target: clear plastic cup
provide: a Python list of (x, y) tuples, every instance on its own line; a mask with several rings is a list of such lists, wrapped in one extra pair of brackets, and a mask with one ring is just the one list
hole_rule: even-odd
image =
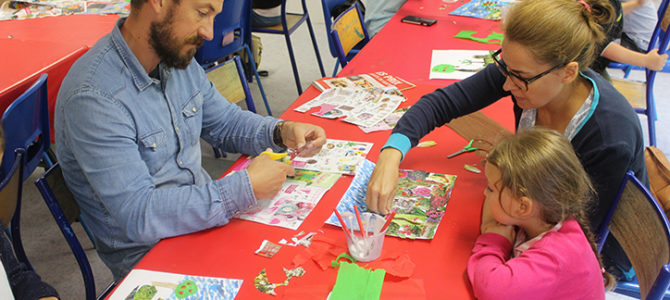
[(381, 227), (385, 224), (385, 217), (373, 213), (365, 212), (361, 214), (361, 219), (366, 232), (365, 236), (361, 233), (356, 216), (352, 213), (343, 213), (342, 217), (349, 230), (346, 234), (347, 245), (350, 255), (358, 261), (363, 262), (368, 262), (373, 261), (380, 257), (384, 242), (385, 232), (380, 232)]

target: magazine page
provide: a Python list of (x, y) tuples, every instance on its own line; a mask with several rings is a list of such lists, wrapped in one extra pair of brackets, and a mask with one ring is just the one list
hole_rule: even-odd
[(332, 88), (339, 87), (358, 87), (362, 88), (381, 87), (395, 87), (400, 91), (414, 87), (415, 85), (396, 76), (381, 71), (377, 72), (344, 77), (328, 78), (324, 78), (314, 81), (313, 84), (316, 88), (322, 91)]

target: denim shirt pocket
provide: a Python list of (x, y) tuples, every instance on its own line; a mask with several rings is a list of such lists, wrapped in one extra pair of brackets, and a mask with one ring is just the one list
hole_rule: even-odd
[(167, 161), (167, 155), (166, 134), (163, 128), (152, 131), (140, 138), (140, 153), (149, 170), (150, 174), (153, 175), (160, 170)]
[(202, 118), (203, 116), (202, 111), (203, 101), (202, 94), (198, 92), (192, 97), (190, 98), (182, 108), (182, 115), (187, 128), (188, 134), (188, 138), (193, 145), (198, 144), (202, 126)]

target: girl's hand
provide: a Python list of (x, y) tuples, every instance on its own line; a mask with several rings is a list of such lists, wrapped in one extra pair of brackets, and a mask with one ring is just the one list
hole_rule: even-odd
[(659, 71), (663, 69), (665, 65), (668, 58), (668, 54), (659, 55), (658, 53), (658, 49), (654, 49), (650, 51), (645, 55), (646, 61), (646, 62), (645, 66), (650, 69), (652, 70)]
[(481, 233), (495, 233), (501, 235), (507, 239), (513, 245), (516, 234), (516, 228), (512, 225), (507, 225), (500, 223), (496, 221), (490, 221), (492, 222), (483, 223), (481, 226)]

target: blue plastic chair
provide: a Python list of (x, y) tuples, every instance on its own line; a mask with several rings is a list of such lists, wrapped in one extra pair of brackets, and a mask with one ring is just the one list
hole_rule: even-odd
[[(66, 185), (60, 166), (57, 162), (39, 178), (35, 183), (37, 187), (73, 253), (78, 264), (83, 277), (86, 297), (87, 300), (96, 299), (95, 281), (90, 264), (84, 251), (77, 237), (72, 229), (71, 224), (77, 220), (80, 214), (79, 207), (70, 191)], [(101, 298), (105, 296), (115, 285), (115, 283), (111, 283), (102, 294)]]
[(53, 165), (46, 154), (50, 146), (50, 136), (47, 88), (46, 84), (48, 75), (43, 73), (37, 81), (20, 96), (7, 108), (2, 117), (2, 125), (5, 130), (5, 148), (1, 166), (2, 172), (6, 174), (13, 164), (15, 149), (21, 148), (26, 150), (25, 162), (23, 180), (27, 179), (31, 175), (42, 159), (44, 159), (48, 166)]
[(13, 248), (16, 256), (19, 261), (25, 264), (34, 271), (34, 269), (27, 258), (22, 244), (19, 227), (20, 221), (20, 211), (21, 205), (24, 170), (24, 160), (25, 150), (21, 148), (16, 148), (11, 154), (12, 160), (12, 164), (4, 173), (5, 175), (0, 183), (0, 208), (1, 206), (0, 218), (3, 228), (6, 228), (11, 238)]
[(636, 282), (620, 282), (613, 291), (642, 299), (661, 299), (667, 294), (667, 290), (670, 285), (670, 225), (664, 212), (649, 191), (634, 175), (633, 171), (628, 171), (625, 175), (616, 198), (598, 233), (596, 243), (600, 253), (610, 230), (630, 260), (636, 275)]
[(313, 28), (311, 23), (306, 5), (305, 0), (301, 0), (302, 6), (302, 13), (286, 13), (286, 0), (283, 0), (281, 6), (281, 24), (269, 27), (255, 27), (251, 29), (255, 32), (275, 34), (281, 34), (285, 36), (285, 38), (291, 62), (297, 89), (299, 95), (302, 94), (302, 90), (296, 62), (291, 42), (290, 36), (302, 23), (307, 23), (312, 42), (322, 77), (325, 77), (325, 73), (319, 52)]
[[(322, 6), (324, 14), (324, 18), (330, 51), (331, 54), (336, 60), (332, 76), (335, 77), (339, 68), (340, 64), (337, 58), (338, 56), (337, 52), (335, 48), (335, 44), (330, 34), (333, 18), (331, 11), (337, 6), (347, 1), (345, 0), (322, 0)], [(347, 60), (351, 60), (361, 49), (363, 47), (359, 45), (353, 49), (347, 56)]]
[[(221, 94), (228, 100), (235, 103), (244, 100), (249, 111), (256, 113), (255, 104), (254, 106), (253, 98), (246, 80), (240, 57), (235, 55), (233, 58), (221, 64), (219, 64), (207, 70), (209, 72), (216, 73), (216, 77), (224, 80), (213, 80), (214, 84)], [(223, 156), (223, 150), (213, 146), (216, 159)]]
[[(647, 50), (647, 52), (658, 48), (660, 53), (665, 53), (667, 47), (661, 47), (659, 46), (663, 39), (662, 37), (667, 30), (668, 23), (663, 24), (663, 19), (665, 15), (668, 0), (663, 0), (659, 6), (657, 14), (657, 18), (658, 20), (649, 43)], [(611, 62), (607, 67), (615, 69), (620, 69), (624, 71), (624, 78), (628, 78), (629, 75), (632, 70), (646, 70), (645, 68), (633, 65), (630, 65), (617, 62)], [(660, 72), (664, 72), (666, 73), (670, 72), (670, 57), (664, 67)], [(665, 28), (662, 26), (665, 25)]]
[[(621, 80), (613, 79), (612, 83), (633, 105), (637, 113), (646, 115), (647, 117), (649, 140), (649, 145), (656, 146), (656, 132), (655, 123), (657, 116), (654, 94), (654, 88), (657, 71), (645, 69), (645, 81), (641, 82), (629, 80)], [(667, 51), (670, 34), (668, 30), (668, 26), (670, 22), (670, 14), (666, 14), (668, 7), (669, 0), (664, 0), (659, 7), (659, 20), (653, 32), (649, 46), (649, 50), (658, 48), (661, 55)]]
[[(250, 0), (226, 0), (223, 4), (222, 11), (215, 18), (213, 27), (214, 29), (214, 36), (212, 40), (206, 41), (198, 50), (195, 57), (199, 64), (205, 68), (206, 70), (213, 67), (220, 61), (228, 59), (228, 56), (243, 49), (247, 54), (261, 93), (268, 115), (273, 116), (258, 73), (257, 68), (250, 49), (251, 41), (251, 11)], [(224, 45), (222, 43), (225, 35), (233, 31), (234, 39), (231, 43)]]
[[(365, 26), (363, 17), (361, 13), (359, 4), (355, 3), (334, 20), (331, 26), (330, 35), (333, 41), (337, 55), (338, 60), (342, 67), (346, 66), (350, 58), (348, 57), (356, 46), (365, 45), (370, 39), (367, 30)], [(342, 41), (348, 41), (348, 44), (342, 44)], [(340, 36), (345, 37), (348, 39), (341, 39)]]

